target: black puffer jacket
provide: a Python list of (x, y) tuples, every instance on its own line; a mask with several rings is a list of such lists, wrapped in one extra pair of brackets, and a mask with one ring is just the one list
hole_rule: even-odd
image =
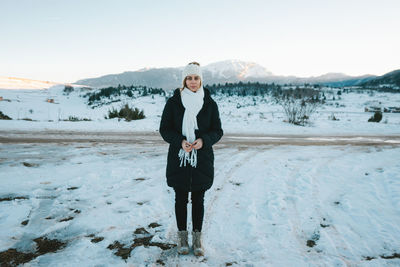
[(203, 147), (197, 151), (197, 166), (193, 168), (190, 164), (180, 167), (180, 160), (178, 156), (182, 141), (187, 138), (182, 135), (182, 122), (185, 109), (182, 102), (179, 88), (174, 91), (174, 95), (166, 102), (162, 116), (159, 130), (163, 139), (170, 144), (168, 152), (166, 174), (168, 186), (187, 191), (207, 190), (212, 186), (214, 177), (214, 155), (212, 145), (219, 141), (223, 134), (217, 103), (211, 98), (209, 90), (204, 87), (204, 102), (202, 107), (197, 116), (198, 130), (195, 130), (196, 139), (201, 137), (203, 141)]

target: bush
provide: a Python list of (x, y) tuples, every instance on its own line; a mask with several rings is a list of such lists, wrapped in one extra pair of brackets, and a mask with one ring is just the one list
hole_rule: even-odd
[(91, 121), (91, 119), (85, 118), (80, 118), (73, 116), (69, 116), (69, 117), (68, 119), (64, 119), (64, 121), (74, 121), (72, 122), (81, 121)]
[(376, 111), (372, 117), (368, 119), (368, 122), (380, 122), (382, 119), (382, 112), (378, 111)]
[(68, 94), (74, 91), (74, 88), (73, 87), (69, 85), (65, 85), (64, 90), (63, 89), (64, 93)]
[(288, 122), (297, 125), (305, 125), (308, 121), (312, 113), (314, 113), (319, 105), (321, 104), (320, 92), (311, 88), (297, 88), (283, 91), (274, 95), (276, 102), (280, 104), (283, 108), (286, 116), (287, 116)]
[(328, 119), (335, 121), (339, 121), (339, 119), (335, 117), (334, 113), (332, 113), (329, 117), (328, 115)]
[(13, 120), (11, 118), (0, 111), (0, 119), (3, 120)]
[(108, 119), (117, 118), (123, 118), (127, 121), (143, 119), (145, 118), (145, 116), (142, 109), (140, 112), (138, 108), (132, 108), (127, 104), (124, 105), (119, 111), (113, 108), (112, 110), (109, 110), (108, 115)]

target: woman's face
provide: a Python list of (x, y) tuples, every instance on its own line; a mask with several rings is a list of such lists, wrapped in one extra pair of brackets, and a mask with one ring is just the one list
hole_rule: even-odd
[(200, 87), (201, 81), (200, 77), (197, 75), (190, 75), (186, 76), (186, 87), (190, 89), (192, 92), (196, 92)]

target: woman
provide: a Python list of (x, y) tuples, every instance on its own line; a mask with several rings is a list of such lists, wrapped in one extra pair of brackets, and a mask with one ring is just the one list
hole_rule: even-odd
[(193, 229), (192, 234), (193, 253), (197, 256), (205, 255), (201, 243), (201, 234), (204, 212), (204, 193), (212, 186), (214, 177), (214, 156), (212, 146), (219, 141), (223, 134), (217, 104), (211, 97), (209, 90), (203, 87), (203, 81), (201, 69), (199, 63), (191, 62), (183, 70), (182, 77), (183, 87), (175, 90), (173, 96), (169, 98), (164, 108), (159, 129), (162, 138), (170, 144), (168, 152), (166, 174), (168, 186), (173, 187), (175, 192), (175, 212), (178, 229), (178, 254), (189, 254), (187, 223), (187, 213), (188, 193), (191, 192)]

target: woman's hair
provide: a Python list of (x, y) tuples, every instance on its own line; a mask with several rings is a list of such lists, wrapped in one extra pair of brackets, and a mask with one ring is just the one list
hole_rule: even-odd
[[(183, 85), (181, 89), (180, 87), (180, 91), (182, 91), (186, 86), (186, 76), (183, 81)], [(191, 62), (187, 65), (193, 64), (199, 66), (201, 65), (199, 63), (194, 61), (195, 62)], [(200, 87), (202, 84), (202, 80), (200, 80)]]

